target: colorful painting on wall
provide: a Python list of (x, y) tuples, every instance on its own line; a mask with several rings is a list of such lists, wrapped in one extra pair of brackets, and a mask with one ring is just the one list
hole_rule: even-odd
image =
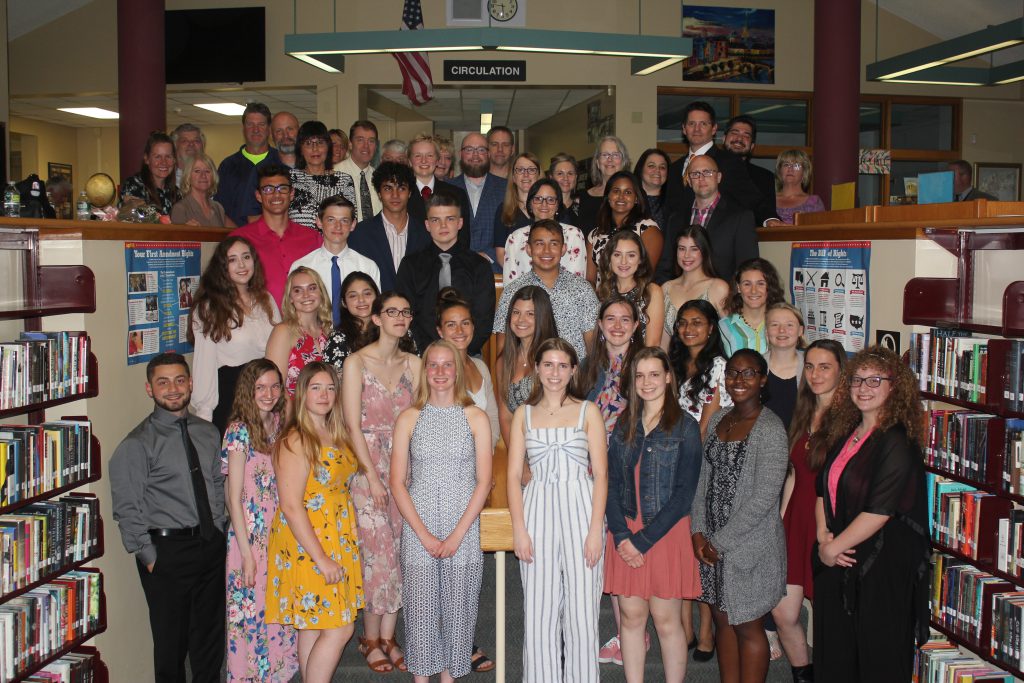
[(693, 39), (693, 53), (683, 66), (683, 81), (691, 81), (774, 84), (774, 65), (775, 10), (688, 5), (683, 3), (682, 36)]

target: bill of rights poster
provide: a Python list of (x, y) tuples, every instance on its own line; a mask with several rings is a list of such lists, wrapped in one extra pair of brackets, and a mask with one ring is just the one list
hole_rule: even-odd
[(805, 322), (805, 337), (810, 342), (820, 339), (831, 339), (841, 343), (848, 353), (856, 352), (865, 348), (869, 327), (869, 279), (871, 243), (867, 241), (825, 241), (821, 242), (792, 242), (790, 285), (793, 303), (802, 312)]

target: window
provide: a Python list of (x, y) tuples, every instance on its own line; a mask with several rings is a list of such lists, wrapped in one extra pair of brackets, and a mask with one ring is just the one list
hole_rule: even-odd
[(757, 146), (805, 147), (808, 145), (808, 101), (796, 99), (743, 98), (739, 102), (740, 113), (753, 117), (757, 123)]
[(714, 108), (719, 126), (719, 133), (722, 134), (721, 126), (730, 118), (730, 98), (719, 96), (698, 96), (669, 93), (663, 94), (660, 88), (657, 100), (658, 133), (657, 138), (658, 143), (665, 142), (683, 144), (682, 138), (683, 112), (690, 103), (697, 100), (705, 101)]

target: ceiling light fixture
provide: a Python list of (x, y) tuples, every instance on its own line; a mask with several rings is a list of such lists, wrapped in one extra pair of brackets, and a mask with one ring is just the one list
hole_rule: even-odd
[(692, 53), (692, 39), (679, 37), (487, 27), (477, 28), (452, 28), (409, 31), (377, 31), (334, 33), (291, 34), (285, 36), (285, 52), (290, 56), (327, 71), (323, 64), (331, 65), (328, 56), (409, 52), (506, 51), (628, 57), (633, 58), (632, 74), (645, 75), (685, 60)]
[[(1007, 73), (1006, 67), (978, 68), (962, 68), (945, 66), (952, 63), (992, 53), (1024, 43), (1024, 16), (1007, 22), (869, 64), (865, 67), (867, 80), (890, 82), (959, 85), (988, 85), (1001, 84), (1024, 73), (1019, 66)], [(997, 69), (1005, 69), (1000, 75), (995, 73)], [(911, 74), (916, 74), (911, 80), (905, 77)]]
[(193, 106), (209, 111), (227, 116), (239, 116), (243, 114), (246, 108), (245, 105), (227, 102), (211, 103), (194, 104)]
[(119, 119), (119, 113), (101, 108), (93, 107), (73, 107), (69, 108), (58, 108), (59, 111), (99, 119)]

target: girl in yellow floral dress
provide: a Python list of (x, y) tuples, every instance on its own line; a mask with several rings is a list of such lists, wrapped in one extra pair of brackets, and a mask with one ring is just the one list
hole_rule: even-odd
[(360, 467), (350, 447), (340, 405), (337, 375), (332, 365), (317, 361), (304, 366), (298, 377), (295, 396), (295, 409), (277, 445), (274, 460), (279, 496), (279, 509), (270, 532), (266, 622), (293, 625), (297, 631), (299, 665), (304, 683), (328, 683), (353, 632), (358, 610), (364, 606), (361, 568), (356, 536), (356, 517), (349, 493), (349, 481)]

